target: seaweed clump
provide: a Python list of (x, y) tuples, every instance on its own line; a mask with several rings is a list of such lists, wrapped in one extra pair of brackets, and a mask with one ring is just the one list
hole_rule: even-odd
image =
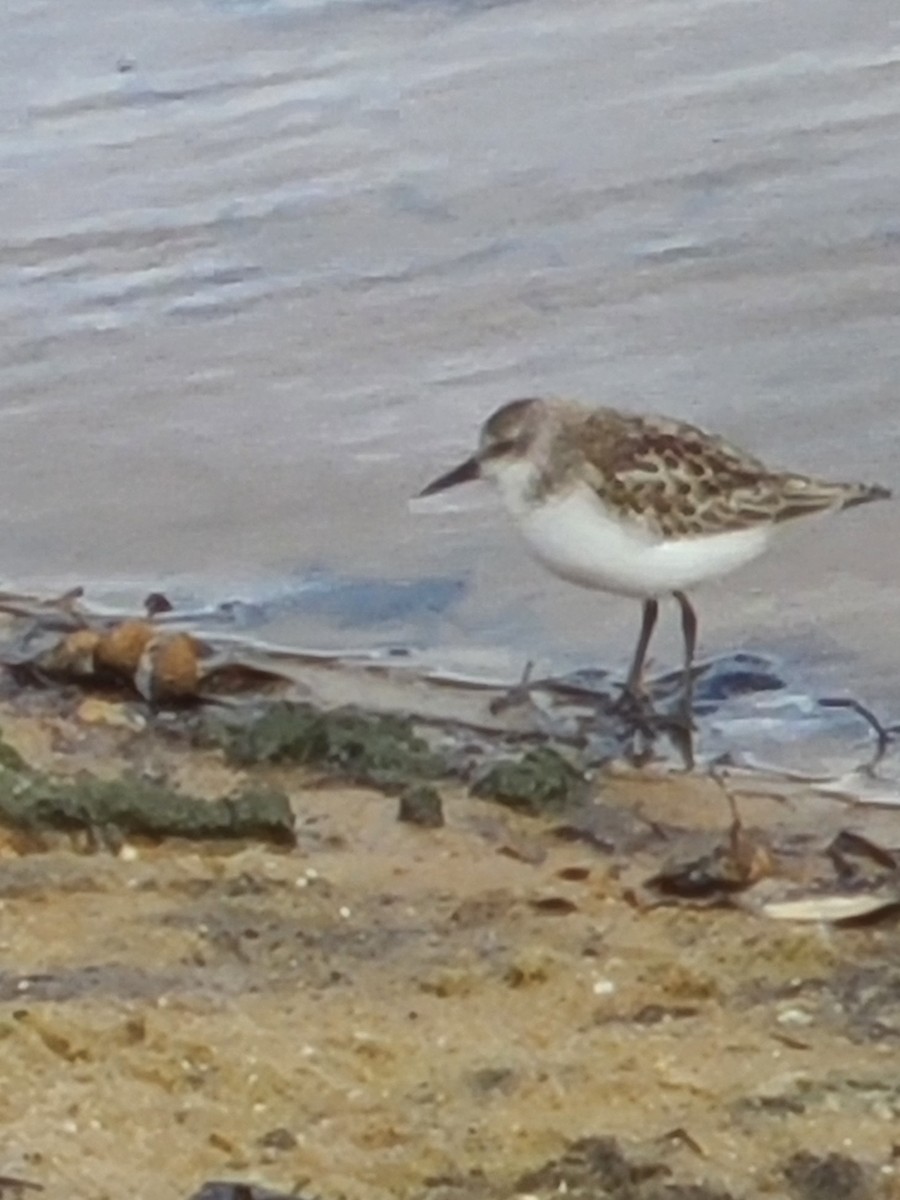
[(230, 763), (242, 766), (262, 763), (281, 764), (290, 763), (320, 768), (355, 783), (372, 784), (384, 790), (401, 789), (409, 784), (446, 777), (449, 772), (446, 764), (415, 731), (410, 719), (398, 715), (368, 713), (352, 707), (324, 711), (305, 703), (277, 702), (240, 724), (219, 720), (207, 726), (206, 731), (213, 743), (222, 747)]
[(584, 775), (561, 754), (551, 747), (540, 747), (529, 750), (518, 759), (503, 759), (488, 766), (475, 781), (471, 789), (473, 795), (492, 800), (530, 815), (559, 812), (582, 802), (587, 794), (587, 781)]
[(124, 837), (135, 836), (158, 840), (169, 837), (203, 840), (250, 838), (280, 845), (295, 845), (294, 817), (287, 795), (272, 789), (248, 789), (211, 800), (182, 793), (160, 784), (134, 777), (102, 780), (85, 773), (74, 777), (58, 777), (30, 768), (12, 748), (0, 739), (0, 824), (37, 837), (48, 832), (85, 833), (94, 844), (115, 847)]
[(161, 785), (127, 777), (119, 780), (100, 780), (87, 775), (69, 780), (56, 779), (39, 773), (13, 774), (5, 770), (0, 771), (0, 821), (27, 832), (38, 833), (49, 830), (89, 833), (105, 844), (114, 844), (119, 836), (136, 836), (157, 839), (179, 837), (194, 840), (250, 838), (282, 845), (294, 845), (294, 817), (286, 796), (274, 790), (250, 790), (208, 800), (180, 793)]

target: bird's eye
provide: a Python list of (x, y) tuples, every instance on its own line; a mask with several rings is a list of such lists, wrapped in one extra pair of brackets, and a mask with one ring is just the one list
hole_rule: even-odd
[(496, 441), (487, 446), (484, 451), (483, 456), (489, 458), (501, 457), (510, 453), (516, 449), (516, 443), (514, 439), (510, 438)]

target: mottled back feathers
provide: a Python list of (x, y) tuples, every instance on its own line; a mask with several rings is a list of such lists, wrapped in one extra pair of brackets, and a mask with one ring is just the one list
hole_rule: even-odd
[(564, 401), (520, 400), (505, 406), (488, 419), (482, 437), (481, 456), (530, 453), (540, 467), (536, 499), (578, 480), (586, 481), (608, 507), (662, 537), (676, 539), (715, 534), (789, 521), (801, 516), (844, 508), (888, 497), (891, 492), (880, 486), (855, 483), (834, 483), (768, 468), (761, 461), (723, 440), (691, 425), (665, 417), (632, 415), (611, 409), (590, 410)]

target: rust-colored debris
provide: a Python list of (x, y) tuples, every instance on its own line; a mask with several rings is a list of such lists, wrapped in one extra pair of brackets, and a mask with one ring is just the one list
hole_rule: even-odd
[(776, 873), (779, 866), (767, 839), (761, 833), (746, 831), (736, 818), (732, 823), (727, 840), (715, 846), (712, 851), (686, 861), (675, 861), (668, 864), (659, 872), (646, 881), (646, 888), (661, 899), (686, 900), (707, 904), (728, 903), (731, 896)]
[(127, 619), (113, 625), (100, 634), (94, 652), (94, 667), (98, 674), (106, 672), (122, 680), (133, 680), (146, 647), (153, 638), (155, 630), (149, 621), (134, 619)]
[(233, 643), (221, 648), (187, 630), (159, 623), (173, 611), (170, 603), (158, 593), (148, 598), (145, 617), (111, 618), (92, 612), (80, 603), (80, 589), (53, 600), (41, 601), (18, 595), (0, 595), (0, 612), (28, 622), (26, 629), (4, 647), (2, 662), (22, 682), (72, 684), (84, 689), (117, 690), (157, 706), (189, 703), (231, 694), (264, 693), (286, 688), (291, 681), (275, 669), (242, 660), (241, 646)]

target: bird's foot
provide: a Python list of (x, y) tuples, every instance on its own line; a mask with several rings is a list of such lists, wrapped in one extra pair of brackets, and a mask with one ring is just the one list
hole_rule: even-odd
[(610, 712), (628, 722), (637, 725), (644, 722), (650, 723), (654, 716), (654, 710), (648, 694), (642, 689), (637, 689), (625, 684), (619, 697), (610, 704)]
[(610, 711), (620, 721), (622, 729), (623, 748), (628, 759), (636, 766), (644, 765), (652, 758), (654, 745), (658, 730), (658, 717), (646, 692), (633, 689), (626, 686), (612, 705)]
[(648, 695), (643, 692), (635, 692), (626, 688), (612, 706), (612, 711), (621, 721), (631, 742), (629, 758), (637, 764), (645, 763), (651, 757), (654, 743), (661, 734), (669, 738), (682, 758), (688, 771), (694, 768), (694, 736), (695, 726), (690, 706), (681, 703), (673, 712), (661, 713), (655, 710)]

